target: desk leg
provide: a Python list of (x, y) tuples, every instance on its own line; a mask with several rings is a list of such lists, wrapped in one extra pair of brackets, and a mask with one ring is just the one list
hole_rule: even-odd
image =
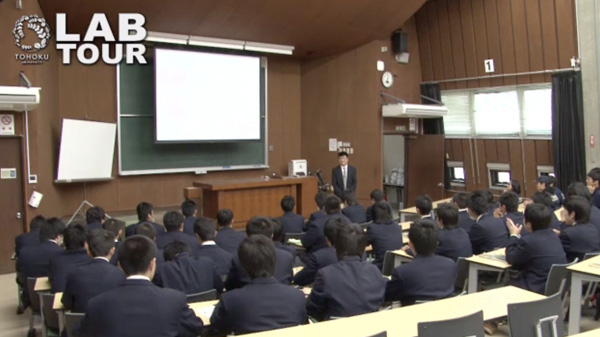
[(581, 306), (582, 279), (582, 275), (576, 272), (571, 272), (571, 290), (570, 297), (569, 316), (569, 320), (568, 335), (576, 334), (579, 333), (580, 328)]
[(469, 267), (468, 286), (468, 293), (470, 294), (475, 293), (477, 292), (478, 278), (478, 269), (475, 264), (471, 263), (469, 263)]

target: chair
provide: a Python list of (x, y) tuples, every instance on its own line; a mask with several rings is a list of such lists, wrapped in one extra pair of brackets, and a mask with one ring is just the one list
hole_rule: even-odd
[(463, 337), (467, 336), (472, 337), (484, 337), (483, 311), (481, 310), (470, 315), (453, 319), (438, 321), (426, 322), (418, 323), (418, 337), (437, 337), (441, 336), (448, 337)]
[(392, 274), (394, 270), (395, 265), (394, 264), (395, 260), (394, 256), (391, 251), (386, 251), (383, 262), (382, 269), (382, 273), (384, 276), (388, 276)]
[(38, 295), (34, 290), (36, 281), (36, 277), (28, 277), (26, 281), (28, 291), (28, 295), (30, 302), (31, 315), (30, 316), (30, 324), (28, 334), (29, 337), (35, 336), (36, 332), (34, 326), (34, 316), (38, 316), (41, 317), (40, 303), (40, 299)]
[(187, 303), (191, 303), (208, 301), (217, 299), (217, 293), (216, 289), (212, 289), (207, 291), (199, 293), (186, 295), (187, 301)]
[(83, 319), (85, 315), (84, 313), (76, 313), (66, 312), (65, 315), (65, 328), (67, 335), (67, 337), (74, 337), (73, 329), (80, 323)]
[(511, 337), (561, 337), (565, 336), (564, 327), (564, 322), (562, 316), (562, 310), (561, 293), (556, 293), (555, 295), (536, 301), (512, 304), (508, 304), (508, 323)]
[(41, 308), (43, 312), (44, 322), (42, 322), (47, 332), (46, 336), (54, 335), (58, 335), (59, 329), (59, 320), (57, 312), (53, 308), (54, 297), (55, 297), (53, 293), (41, 293), (42, 300), (42, 304)]
[(465, 257), (458, 257), (457, 262), (457, 275), (455, 283), (455, 287), (458, 293), (462, 293), (467, 291), (468, 283), (469, 263)]
[(568, 279), (569, 272), (566, 268), (577, 263), (578, 259), (577, 258), (570, 263), (566, 264), (553, 264), (550, 269), (545, 287), (544, 296), (550, 296), (559, 293), (564, 294), (568, 289)]

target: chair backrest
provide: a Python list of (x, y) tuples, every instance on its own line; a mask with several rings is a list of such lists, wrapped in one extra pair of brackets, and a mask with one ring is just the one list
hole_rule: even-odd
[(560, 292), (550, 297), (535, 301), (522, 303), (508, 304), (508, 320), (510, 333), (510, 337), (565, 337), (562, 307)]
[(469, 262), (463, 257), (458, 257), (457, 262), (457, 275), (455, 283), (455, 288), (460, 290), (463, 291), (467, 290), (468, 279), (469, 267)]
[(386, 251), (383, 262), (382, 269), (382, 273), (384, 276), (388, 276), (392, 274), (394, 270), (394, 257), (391, 251)]
[(199, 293), (186, 295), (187, 301), (187, 303), (204, 302), (204, 301), (215, 300), (217, 299), (217, 293), (216, 289), (211, 289), (211, 290)]
[(67, 333), (67, 337), (74, 337), (74, 335), (73, 331), (77, 324), (84, 318), (85, 314), (83, 313), (76, 313), (66, 312), (65, 315), (65, 329)]
[(568, 288), (567, 285), (569, 272), (566, 268), (578, 262), (577, 257), (573, 262), (566, 264), (553, 264), (550, 269), (545, 287), (544, 296), (550, 296), (559, 293), (563, 294)]
[(42, 293), (42, 299), (43, 303), (42, 307), (45, 323), (46, 328), (57, 330), (59, 329), (59, 321), (57, 312), (53, 309), (54, 295), (53, 293)]
[(437, 337), (441, 336), (448, 337), (484, 337), (484, 329), (483, 312), (481, 310), (470, 315), (453, 319), (438, 321), (426, 322), (418, 323), (418, 337)]
[(284, 243), (287, 244), (290, 238), (291, 239), (295, 239), (299, 240), (306, 234), (304, 233), (285, 233), (284, 238)]
[(40, 310), (40, 304), (39, 297), (38, 293), (34, 291), (36, 281), (36, 277), (28, 277), (27, 280), (28, 297), (29, 296), (31, 310), (34, 312), (39, 312)]

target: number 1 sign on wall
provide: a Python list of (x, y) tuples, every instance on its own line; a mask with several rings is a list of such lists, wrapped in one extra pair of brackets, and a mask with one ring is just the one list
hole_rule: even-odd
[(492, 59), (488, 59), (484, 61), (485, 72), (488, 73), (492, 73), (495, 71), (494, 66), (494, 60)]

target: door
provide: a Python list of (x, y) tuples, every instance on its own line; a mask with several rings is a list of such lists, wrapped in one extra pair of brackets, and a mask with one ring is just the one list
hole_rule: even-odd
[(434, 201), (439, 200), (444, 198), (444, 172), (445, 142), (444, 135), (420, 135), (407, 137), (405, 143), (406, 148), (405, 175), (406, 202), (404, 207), (409, 207), (414, 206), (415, 199), (418, 195), (425, 194), (429, 195)]
[(10, 259), (14, 251), (14, 241), (15, 237), (22, 233), (24, 228), (23, 223), (24, 219), (23, 178), (21, 148), (21, 137), (0, 137), (0, 168), (2, 173), (0, 177), (0, 274), (10, 273), (14, 272), (14, 262)]

